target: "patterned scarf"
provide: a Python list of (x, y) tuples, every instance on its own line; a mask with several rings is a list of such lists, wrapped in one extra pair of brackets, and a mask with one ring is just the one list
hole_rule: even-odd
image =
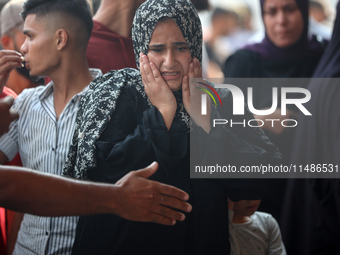
[[(126, 69), (110, 71), (105, 75), (94, 80), (90, 85), (88, 92), (81, 99), (77, 115), (75, 131), (71, 144), (70, 149), (63, 173), (64, 175), (79, 179), (87, 179), (87, 169), (96, 167), (96, 149), (95, 144), (98, 139), (105, 129), (110, 120), (113, 113), (116, 109), (117, 101), (120, 95), (122, 86), (134, 86), (139, 93), (146, 99), (150, 107), (153, 107), (145, 92), (139, 70), (127, 68)], [(192, 57), (197, 57), (201, 63), (202, 53), (202, 32), (200, 20), (196, 10), (189, 0), (150, 0), (142, 4), (136, 12), (133, 23), (132, 36), (137, 66), (139, 66), (139, 54), (142, 52), (146, 54), (153, 31), (159, 20), (164, 17), (172, 18), (181, 30), (190, 50)], [(176, 118), (180, 119), (186, 126), (189, 132), (190, 124), (190, 118), (188, 114), (185, 110), (182, 101), (182, 93), (181, 90), (174, 92), (176, 98), (178, 107), (176, 113)]]
[(201, 63), (202, 57), (202, 32), (200, 20), (196, 10), (190, 0), (150, 0), (143, 3), (136, 12), (133, 23), (132, 32), (132, 37), (133, 43), (137, 66), (139, 67), (139, 55), (142, 51), (145, 55), (147, 53), (152, 34), (159, 20), (163, 18), (172, 18), (180, 29), (189, 47), (192, 57), (197, 57)]

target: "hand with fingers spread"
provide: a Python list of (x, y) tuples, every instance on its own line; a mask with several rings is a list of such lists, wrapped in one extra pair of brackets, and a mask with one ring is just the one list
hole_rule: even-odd
[(140, 55), (140, 70), (142, 78), (143, 83), (145, 88), (145, 91), (152, 104), (157, 108), (162, 115), (166, 126), (169, 131), (172, 124), (173, 120), (177, 107), (177, 103), (175, 97), (172, 92), (168, 85), (163, 78), (155, 64), (149, 61), (148, 57), (142, 53)]
[(11, 50), (0, 50), (0, 91), (2, 91), (9, 77), (10, 72), (14, 69), (22, 66), (23, 58), (23, 56), (18, 52)]
[(153, 222), (165, 225), (174, 225), (178, 221), (182, 221), (186, 218), (183, 213), (176, 211), (177, 210), (185, 212), (190, 212), (192, 208), (189, 204), (185, 202), (189, 198), (188, 194), (175, 187), (146, 179), (156, 172), (158, 165), (156, 162), (147, 167), (138, 171), (132, 171), (116, 183), (119, 188), (120, 199), (116, 199), (121, 202), (116, 213), (123, 218), (136, 221)]
[(8, 131), (9, 126), (11, 123), (13, 121), (19, 117), (19, 115), (15, 112), (11, 110), (10, 109), (12, 105), (14, 100), (12, 97), (9, 96), (3, 99), (0, 99), (0, 116), (1, 120), (0, 129), (0, 136), (6, 132)]
[(202, 78), (202, 72), (200, 64), (197, 58), (194, 58), (192, 62), (189, 64), (188, 75), (183, 77), (182, 87), (183, 97), (183, 103), (186, 110), (189, 114), (191, 118), (195, 123), (197, 125), (201, 127), (209, 134), (210, 128), (210, 114), (211, 110), (210, 99), (208, 96), (207, 101), (208, 99), (207, 106), (207, 114), (202, 116), (201, 111), (201, 97), (202, 91), (198, 89), (194, 88), (190, 88), (190, 79), (198, 78)]

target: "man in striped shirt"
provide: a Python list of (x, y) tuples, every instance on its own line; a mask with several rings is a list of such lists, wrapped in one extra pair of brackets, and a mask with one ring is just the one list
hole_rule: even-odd
[[(24, 166), (29, 168), (48, 172), (54, 174), (61, 175), (64, 164), (74, 130), (74, 124), (80, 98), (86, 91), (88, 85), (95, 77), (101, 75), (100, 70), (89, 70), (86, 60), (86, 47), (92, 28), (92, 21), (91, 14), (86, 1), (55, 1), (28, 1), (24, 3), (22, 16), (25, 21), (23, 31), (27, 38), (21, 48), (26, 62), (26, 67), (32, 76), (48, 76), (52, 80), (47, 86), (43, 86), (32, 89), (24, 90), (15, 102), (13, 107), (19, 111), (20, 118), (12, 124), (9, 132), (1, 138), (0, 149), (3, 153), (0, 157), (0, 163), (12, 158), (19, 151)], [(41, 217), (25, 214), (22, 220), (13, 254), (69, 254), (72, 247), (78, 217)]]
[[(0, 138), (0, 163), (3, 163), (19, 152), (24, 166), (29, 168), (54, 174), (61, 175), (73, 134), (76, 115), (81, 96), (85, 93), (90, 82), (102, 73), (97, 69), (89, 70), (86, 58), (86, 48), (93, 26), (91, 14), (86, 0), (29, 0), (24, 3), (22, 16), (25, 22), (23, 31), (27, 38), (21, 48), (26, 62), (26, 66), (32, 76), (48, 76), (52, 81), (45, 87), (41, 86), (36, 88), (23, 91), (16, 100), (13, 107), (19, 112), (20, 118), (12, 124), (8, 133)], [(78, 217), (41, 217), (25, 214), (22, 220), (13, 254), (70, 254), (74, 239)], [(22, 61), (20, 54), (8, 54), (8, 66), (16, 67), (21, 65)], [(0, 68), (0, 81), (4, 82), (7, 76), (7, 72)], [(177, 219), (183, 219), (182, 215), (177, 214)], [(164, 206), (163, 211), (168, 210)]]

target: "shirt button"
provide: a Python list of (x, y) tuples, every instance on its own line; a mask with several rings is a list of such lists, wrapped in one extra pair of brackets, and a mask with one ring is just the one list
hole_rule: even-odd
[(48, 233), (46, 230), (45, 235), (49, 235), (49, 231)]

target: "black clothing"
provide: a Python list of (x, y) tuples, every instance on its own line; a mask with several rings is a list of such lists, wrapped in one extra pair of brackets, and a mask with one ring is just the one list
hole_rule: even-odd
[(311, 77), (321, 56), (322, 55), (312, 56), (307, 59), (301, 59), (292, 61), (290, 60), (267, 60), (263, 59), (256, 53), (246, 49), (241, 49), (229, 57), (225, 63), (223, 71), (226, 78), (231, 78), (229, 77), (238, 78), (283, 78), (287, 77), (288, 78)]
[[(183, 223), (179, 222), (173, 227), (163, 226), (151, 223), (140, 223), (129, 221), (113, 215), (101, 215), (80, 217), (73, 253), (81, 255), (91, 254), (172, 254), (229, 254), (227, 196), (234, 200), (243, 199), (257, 199), (263, 196), (266, 185), (256, 180), (190, 180), (190, 148), (202, 148), (202, 159), (211, 159), (208, 150), (216, 140), (225, 142), (225, 152), (215, 156), (223, 162), (265, 163), (274, 162), (280, 159), (280, 155), (261, 130), (254, 128), (246, 128), (242, 130), (221, 127), (207, 134), (199, 127), (190, 124), (191, 120), (183, 105), (181, 91), (174, 92), (178, 108), (169, 131), (165, 125), (162, 116), (156, 107), (152, 105), (145, 92), (139, 70), (125, 69), (110, 72), (93, 82), (85, 96), (81, 98), (76, 124), (76, 131), (71, 146), (68, 160), (65, 167), (65, 173), (71, 176), (95, 181), (114, 183), (129, 171), (142, 168), (154, 161), (159, 162), (159, 169), (151, 178), (155, 180), (173, 185), (189, 193), (193, 210)], [(149, 0), (140, 6), (136, 12), (132, 29), (132, 36), (137, 64), (139, 66), (139, 53), (147, 54), (151, 37), (157, 23), (163, 18), (170, 18), (174, 20), (181, 31), (190, 51), (191, 57), (201, 60), (202, 50), (202, 32), (199, 17), (190, 0)], [(199, 147), (190, 146), (189, 132), (200, 132)], [(231, 109), (231, 98), (225, 98), (226, 108)], [(230, 117), (230, 113), (221, 112), (222, 116)], [(212, 114), (219, 114), (215, 110)]]
[[(299, 120), (300, 124), (296, 131), (292, 161), (293, 163), (305, 165), (313, 163), (339, 165), (340, 161), (340, 100), (340, 92), (339, 79), (333, 78), (340, 78), (340, 1), (337, 6), (337, 16), (334, 23), (333, 34), (330, 42), (325, 51), (313, 76), (316, 78), (308, 87), (312, 95), (311, 101), (307, 104), (314, 117), (309, 118), (301, 116)], [(339, 172), (335, 178), (331, 179), (313, 179), (289, 180), (289, 187), (286, 200), (287, 205), (282, 232), (287, 241), (287, 253), (292, 254), (307, 255), (340, 254), (340, 245), (339, 241), (340, 237), (340, 189)]]
[[(319, 55), (311, 55), (308, 59), (284, 60), (279, 60), (265, 59), (261, 58), (259, 54), (247, 49), (243, 49), (238, 51), (227, 59), (224, 68), (224, 74), (226, 78), (274, 78), (273, 81), (277, 78), (292, 78), (311, 77), (321, 56)], [(262, 199), (259, 210), (271, 213), (282, 227), (281, 219), (283, 204), (282, 202), (287, 184), (287, 179), (273, 179), (269, 184), (268, 188), (270, 191), (266, 197)], [(253, 88), (253, 101), (256, 109), (263, 109), (272, 106), (272, 89), (270, 86), (277, 87), (279, 92), (284, 82), (258, 82), (258, 80), (249, 79), (250, 83)], [(293, 133), (296, 128), (287, 128), (279, 135), (274, 134), (269, 131), (264, 131), (270, 140), (278, 147), (283, 156), (283, 163), (288, 166), (293, 144)], [(246, 96), (248, 86), (240, 86)], [(304, 86), (301, 84), (297, 84), (298, 87)]]
[[(150, 107), (141, 94), (133, 87), (122, 87), (120, 96), (117, 102), (117, 108), (105, 130), (96, 143), (97, 150), (96, 155), (97, 167), (89, 169), (87, 173), (87, 178), (94, 181), (114, 183), (129, 171), (141, 168), (155, 160), (159, 162), (159, 168), (152, 179), (173, 185), (184, 190), (190, 194), (193, 212), (187, 215), (187, 220), (172, 227), (167, 227), (150, 223), (138, 223), (129, 221), (113, 215), (100, 215), (80, 217), (77, 230), (77, 234), (72, 254), (132, 254), (138, 252), (152, 254), (206, 254), (210, 251), (216, 254), (228, 254), (228, 242), (227, 196), (234, 200), (245, 199), (256, 199), (261, 198), (266, 190), (265, 185), (256, 180), (238, 180), (234, 179), (208, 180), (190, 180), (189, 171), (189, 148), (190, 144), (188, 131), (181, 121), (176, 118), (168, 131), (158, 110), (154, 107)], [(280, 155), (259, 129), (246, 130), (242, 127), (237, 130), (217, 130), (208, 135), (201, 128), (197, 127), (191, 132), (201, 132), (209, 143), (217, 144), (213, 141), (224, 139), (231, 154), (225, 153), (223, 161), (236, 164), (238, 160), (244, 164), (276, 162), (280, 159)], [(224, 103), (231, 104), (230, 98), (225, 98)]]
[(282, 236), (285, 241), (288, 254), (304, 255), (323, 254), (339, 254), (340, 250), (339, 235), (340, 219), (340, 186), (339, 177), (340, 173), (335, 173), (336, 166), (340, 164), (340, 134), (339, 130), (340, 124), (340, 91), (339, 80), (332, 82), (326, 79), (319, 79), (312, 82), (308, 88), (313, 96), (306, 106), (311, 111), (312, 115), (307, 117), (302, 116), (298, 119), (299, 125), (296, 130), (293, 146), (292, 157), (291, 162), (296, 165), (309, 166), (312, 164), (326, 164), (327, 168), (331, 163), (333, 166), (334, 179), (292, 179), (288, 180), (286, 197), (284, 203), (282, 222)]
[[(309, 59), (295, 60), (294, 62), (285, 60), (267, 60), (261, 59), (257, 53), (247, 50), (239, 50), (227, 59), (224, 69), (225, 78), (292, 78), (311, 77), (321, 56), (313, 57)], [(285, 85), (281, 83), (269, 82), (262, 84), (253, 80), (251, 84), (254, 90), (253, 98), (254, 106), (258, 109), (263, 109), (271, 106), (272, 102), (272, 90), (270, 85), (280, 88)], [(284, 162), (288, 164), (292, 145), (292, 129), (286, 129), (282, 134), (278, 135), (273, 134), (268, 131), (266, 133), (272, 142), (277, 146), (284, 157)], [(245, 95), (247, 94), (247, 86), (239, 85)]]

